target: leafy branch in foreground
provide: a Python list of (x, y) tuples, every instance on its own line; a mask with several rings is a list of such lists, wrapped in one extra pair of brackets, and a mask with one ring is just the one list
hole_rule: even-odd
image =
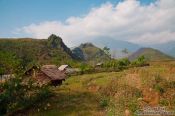
[(27, 80), (18, 75), (16, 75), (16, 76), (12, 78), (4, 83), (0, 85), (1, 92), (0, 93), (0, 115), (13, 113), (17, 111), (22, 110), (26, 108), (28, 108), (32, 106), (35, 106), (37, 102), (41, 101), (52, 95), (52, 94), (48, 86), (42, 85), (44, 86), (40, 86), (34, 83), (31, 79)]

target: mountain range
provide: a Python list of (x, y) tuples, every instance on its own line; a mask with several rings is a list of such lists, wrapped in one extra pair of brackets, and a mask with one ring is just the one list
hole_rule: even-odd
[[(114, 53), (117, 55), (117, 58), (124, 57), (128, 57), (132, 59), (136, 58), (140, 55), (145, 55), (147, 59), (156, 60), (163, 60), (170, 59), (174, 58), (170, 56), (175, 56), (174, 49), (175, 51), (175, 42), (160, 45), (156, 45), (152, 46), (152, 48), (145, 48), (136, 44), (131, 43), (129, 42), (112, 39), (113, 38), (102, 37), (90, 39), (92, 41), (85, 43), (83, 43), (78, 46), (71, 49), (64, 43), (62, 38), (53, 34), (46, 39), (21, 38), (12, 39), (2, 38), (0, 40), (0, 56), (4, 56), (2, 55), (8, 52), (13, 57), (14, 55), (24, 63), (24, 65), (31, 62), (35, 61), (41, 64), (46, 64), (50, 63), (57, 64), (61, 64), (66, 63), (73, 60), (86, 61), (94, 61), (98, 62), (110, 59), (103, 49), (103, 48), (107, 46), (112, 51), (111, 54), (112, 56), (113, 51), (118, 51)], [(125, 52), (123, 53), (122, 49), (125, 49)], [(2, 64), (4, 63), (0, 63), (0, 65)]]
[(155, 48), (171, 56), (175, 57), (175, 41), (171, 41), (171, 42), (160, 44), (150, 46), (154, 48)]
[[(60, 37), (53, 34), (48, 37), (48, 39), (44, 39), (24, 38), (7, 38), (1, 38), (0, 41), (0, 66), (3, 67), (8, 67), (9, 70), (10, 68), (12, 63), (11, 62), (16, 62), (20, 61), (21, 64), (24, 69), (29, 65), (33, 63), (44, 64), (57, 64), (57, 65), (74, 63), (77, 61), (100, 61), (110, 59), (108, 55), (101, 49), (97, 47), (91, 43), (84, 43), (72, 50), (68, 47), (66, 46), (61, 37)], [(6, 63), (9, 62), (10, 61), (10, 63)], [(4, 58), (7, 57), (9, 58)]]
[[(91, 42), (95, 45), (101, 48), (103, 48), (105, 46), (109, 47), (111, 49), (111, 53), (116, 52), (117, 52), (117, 54), (116, 58), (124, 57), (129, 55), (130, 54), (131, 54), (141, 48), (150, 48), (148, 47), (156, 49), (162, 52), (167, 55), (175, 57), (175, 41), (173, 41), (166, 43), (161, 44), (147, 45), (140, 45), (125, 41), (114, 39), (116, 38), (104, 37), (96, 37), (98, 38), (94, 38), (89, 41)], [(129, 54), (126, 54), (128, 55), (122, 53), (121, 51), (126, 48), (128, 50)]]
[(140, 56), (144, 56), (145, 57), (147, 61), (160, 61), (169, 60), (173, 60), (174, 58), (168, 55), (167, 55), (160, 51), (156, 49), (150, 48), (141, 48), (139, 49), (135, 52), (131, 54), (128, 58), (130, 59), (128, 60), (132, 60), (131, 61), (136, 59)]

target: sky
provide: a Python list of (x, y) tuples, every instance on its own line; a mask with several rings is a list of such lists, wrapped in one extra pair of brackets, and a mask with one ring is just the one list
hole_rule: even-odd
[(8, 38), (13, 37), (29, 37), (41, 39), (46, 38), (53, 33), (63, 38), (64, 41), (70, 46), (83, 40), (87, 41), (92, 38), (97, 38), (103, 36), (107, 38), (105, 39), (112, 38), (118, 40), (122, 40), (138, 44), (147, 45), (151, 44), (164, 43), (172, 41), (175, 41), (175, 0), (0, 0), (0, 38), (4, 37)]

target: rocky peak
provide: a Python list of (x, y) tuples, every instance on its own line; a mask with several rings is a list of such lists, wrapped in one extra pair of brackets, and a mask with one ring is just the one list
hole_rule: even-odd
[(64, 43), (63, 42), (61, 38), (62, 37), (57, 36), (53, 34), (49, 36), (48, 39), (48, 46), (52, 48), (61, 48)]

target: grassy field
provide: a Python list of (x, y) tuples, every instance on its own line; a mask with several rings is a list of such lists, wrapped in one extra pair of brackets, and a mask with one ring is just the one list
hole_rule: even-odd
[[(60, 86), (52, 89), (55, 95), (49, 99), (46, 99), (45, 102), (36, 105), (33, 108), (29, 109), (22, 113), (23, 115), (27, 114), (37, 116), (124, 116), (124, 112), (128, 109), (132, 116), (135, 116), (134, 112), (141, 108), (145, 106), (165, 106), (169, 110), (175, 111), (175, 62), (150, 62), (151, 66), (134, 68), (118, 72), (99, 73), (93, 74), (86, 74), (78, 76), (74, 76), (70, 77)], [(149, 100), (146, 99), (149, 98)]]

